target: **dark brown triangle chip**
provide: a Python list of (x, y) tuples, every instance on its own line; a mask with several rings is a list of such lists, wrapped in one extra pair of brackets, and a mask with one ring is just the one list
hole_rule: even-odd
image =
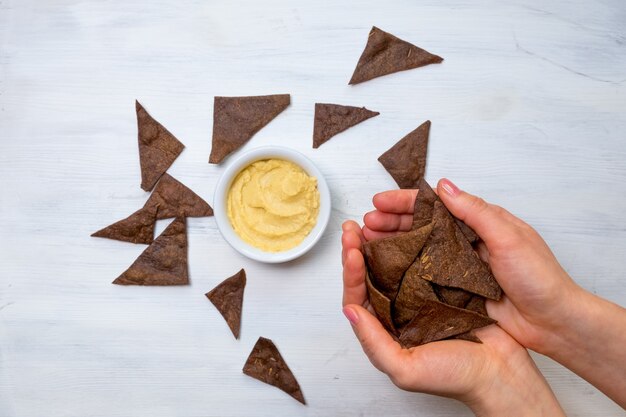
[(466, 305), (474, 295), (462, 289), (456, 288), (444, 287), (433, 283), (433, 287), (440, 301), (448, 305), (460, 308), (464, 308)]
[(317, 148), (331, 138), (339, 133), (368, 119), (376, 116), (380, 114), (379, 112), (371, 111), (363, 107), (356, 107), (333, 104), (315, 103), (315, 114), (313, 140), (313, 148)]
[(474, 329), (486, 326), (496, 322), (489, 318), (470, 311), (450, 306), (437, 301), (425, 300), (413, 320), (403, 328), (399, 338), (400, 343), (406, 348), (412, 347), (462, 334)]
[(91, 236), (106, 238), (134, 243), (145, 244), (150, 244), (154, 239), (154, 229), (156, 218), (156, 207), (146, 208), (144, 207), (124, 219), (114, 223), (92, 234)]
[(353, 85), (385, 75), (397, 72), (416, 68), (431, 64), (443, 62), (442, 58), (379, 29), (376, 27), (372, 27), (364, 50), (358, 62), (349, 84)]
[(478, 295), (474, 295), (469, 301), (464, 308), (468, 310), (473, 311), (484, 316), (488, 316), (488, 314), (485, 305), (485, 298)]
[(423, 178), (425, 172), (428, 141), (431, 122), (427, 121), (405, 136), (379, 157), (378, 160), (390, 174), (401, 189), (414, 188), (418, 187), (419, 180)]
[(397, 328), (401, 328), (413, 319), (419, 310), (424, 300), (429, 300), (438, 301), (438, 298), (430, 283), (422, 278), (418, 273), (419, 265), (416, 263), (419, 262), (419, 258), (410, 266), (405, 273), (393, 305), (393, 313), (394, 322)]
[(223, 281), (209, 292), (205, 294), (206, 296), (213, 304), (224, 318), (232, 332), (234, 336), (238, 339), (240, 334), (241, 317), (244, 292), (246, 281), (246, 274), (243, 267), (239, 272)]
[(127, 270), (114, 280), (112, 284), (125, 285), (153, 285), (157, 286), (172, 285), (184, 285), (189, 283), (187, 260), (187, 239), (185, 218), (179, 217), (174, 220), (135, 261)]
[(366, 264), (371, 274), (372, 282), (376, 288), (390, 300), (395, 299), (402, 277), (406, 271), (413, 262), (430, 234), (432, 229), (431, 225), (430, 225), (404, 233), (381, 239), (369, 241), (363, 244), (363, 252)]
[(473, 249), (471, 245), (455, 223), (453, 218), (441, 201), (436, 201), (434, 205), (433, 220), (433, 229), (431, 234), (424, 246), (420, 256), (420, 268), (419, 273), (422, 278), (442, 286), (460, 288), (466, 291), (496, 300), (500, 299), (501, 289), (491, 272)]
[(244, 374), (268, 384), (272, 385), (282, 390), (303, 404), (306, 404), (302, 391), (295, 377), (289, 368), (273, 342), (268, 338), (260, 337), (253, 348), (243, 368)]
[[(426, 181), (422, 178), (418, 182), (416, 187), (418, 191), (414, 207), (414, 215), (413, 228), (417, 228), (429, 223), (432, 219), (432, 214), (434, 203), (435, 201), (439, 200), (438, 196)], [(476, 242), (480, 239), (474, 231), (462, 221), (455, 217), (455, 221), (463, 233), (472, 244)]]
[(214, 97), (214, 113), (212, 146), (209, 163), (219, 164), (223, 159), (246, 143), (255, 134), (285, 109), (290, 103), (290, 94), (285, 94), (275, 95), (239, 97)]
[(148, 114), (140, 103), (136, 100), (136, 107), (138, 127), (138, 138), (140, 159), (141, 173), (142, 177), (141, 188), (146, 191), (152, 190), (157, 181), (168, 169), (183, 150), (185, 146), (163, 126)]
[(390, 299), (375, 288), (371, 281), (369, 273), (366, 276), (366, 286), (367, 288), (369, 301), (376, 314), (383, 325), (390, 333), (397, 334), (393, 321), (392, 316), (391, 303)]
[(176, 217), (204, 217), (213, 215), (213, 209), (206, 202), (190, 189), (170, 175), (165, 173), (158, 182), (156, 187), (143, 208), (158, 207), (156, 218), (161, 219)]
[(466, 224), (458, 218), (454, 218), (457, 225), (468, 240), (472, 245), (480, 239), (476, 232), (472, 229)]
[(414, 206), (414, 215), (412, 228), (414, 229), (422, 227), (432, 222), (434, 202), (439, 200), (437, 195), (428, 183), (422, 178), (418, 182), (416, 187), (418, 191)]

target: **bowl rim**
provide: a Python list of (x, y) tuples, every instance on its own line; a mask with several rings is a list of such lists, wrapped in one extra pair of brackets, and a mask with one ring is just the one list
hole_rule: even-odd
[[(218, 228), (224, 239), (237, 251), (248, 258), (265, 263), (280, 263), (290, 261), (301, 256), (310, 250), (321, 238), (329, 222), (331, 210), (331, 202), (330, 191), (323, 175), (311, 160), (301, 153), (290, 148), (278, 146), (261, 146), (243, 153), (229, 163), (225, 168), (219, 179), (214, 193), (213, 204), (214, 214)], [(297, 247), (281, 252), (267, 252), (253, 246), (241, 239), (233, 229), (227, 214), (226, 206), (227, 202), (227, 194), (234, 179), (244, 168), (257, 161), (271, 158), (287, 160), (296, 164), (309, 174), (317, 179), (317, 187), (320, 194), (320, 208), (316, 224), (306, 237)]]

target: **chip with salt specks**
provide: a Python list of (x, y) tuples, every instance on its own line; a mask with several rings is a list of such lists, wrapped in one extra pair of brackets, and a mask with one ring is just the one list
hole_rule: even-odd
[(301, 403), (306, 404), (301, 388), (295, 377), (275, 345), (272, 340), (263, 337), (259, 337), (243, 368), (244, 374), (280, 389), (288, 394)]
[(226, 279), (205, 295), (218, 310), (225, 320), (236, 339), (238, 339), (240, 334), (242, 307), (245, 286), (246, 284), (246, 274), (243, 268), (234, 275)]
[(468, 332), (473, 329), (483, 327), (495, 323), (495, 320), (478, 314), (471, 311), (453, 307), (437, 301), (425, 300), (420, 309), (412, 321), (403, 328), (399, 337), (399, 341), (403, 347), (408, 348), (431, 342), (441, 340)]
[(166, 286), (171, 285), (184, 285), (189, 284), (187, 256), (187, 239), (185, 218), (176, 218), (142, 253), (128, 269), (112, 282), (113, 284), (124, 285)]
[(478, 256), (465, 236), (458, 227), (441, 201), (436, 201), (434, 205), (433, 220), (433, 229), (420, 255), (420, 267), (419, 274), (425, 279), (441, 286), (457, 288), (495, 300), (499, 300), (501, 295), (501, 289), (490, 270)]
[(238, 149), (251, 139), (254, 135), (290, 105), (290, 94), (280, 94), (278, 95), (234, 97), (214, 97), (214, 106), (212, 147), (208, 163), (219, 164), (229, 155)]
[(426, 121), (401, 139), (379, 157), (378, 160), (394, 179), (400, 188), (404, 189), (415, 188), (419, 186), (419, 181), (424, 177), (428, 144), (431, 122)]
[(156, 219), (156, 207), (145, 207), (132, 214), (128, 217), (112, 224), (92, 234), (91, 237), (99, 237), (140, 244), (150, 244), (154, 239), (154, 230)]
[(213, 210), (210, 205), (190, 189), (170, 175), (165, 173), (159, 181), (150, 197), (143, 208), (158, 208), (156, 218), (163, 219), (175, 217), (204, 217), (213, 215)]
[(394, 299), (399, 287), (403, 274), (413, 262), (417, 256), (424, 243), (430, 234), (432, 226), (428, 225), (421, 228), (389, 237), (370, 241), (363, 244), (363, 252), (366, 264), (371, 274), (372, 284), (390, 300)]
[(146, 191), (151, 191), (159, 179), (168, 169), (184, 149), (184, 145), (171, 133), (162, 125), (152, 117), (138, 101), (136, 101), (136, 108), (138, 128), (138, 138), (141, 172), (142, 179), (141, 188)]
[(443, 58), (427, 51), (401, 39), (374, 26), (370, 31), (365, 49), (362, 53), (349, 83), (350, 85), (361, 83), (385, 75), (442, 62)]
[(364, 107), (357, 107), (334, 104), (316, 103), (315, 106), (314, 127), (313, 140), (313, 148), (317, 148), (336, 135), (368, 119), (376, 116), (381, 113), (369, 110)]

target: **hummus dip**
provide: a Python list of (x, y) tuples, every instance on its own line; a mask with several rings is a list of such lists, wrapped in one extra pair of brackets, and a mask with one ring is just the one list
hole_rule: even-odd
[(227, 200), (227, 215), (234, 230), (244, 241), (262, 250), (269, 252), (281, 252), (295, 247), (301, 243), (315, 226), (319, 211), (320, 199), (316, 178), (310, 176), (299, 166), (289, 161), (278, 159), (268, 159), (254, 162), (242, 170), (234, 179), (229, 190)]

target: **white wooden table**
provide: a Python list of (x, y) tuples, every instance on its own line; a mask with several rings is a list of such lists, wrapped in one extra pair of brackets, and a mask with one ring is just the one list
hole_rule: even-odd
[[(414, 1), (194, 1), (0, 0), (0, 417), (111, 416), (449, 416), (472, 415), (462, 404), (446, 399), (400, 391), (368, 363), (341, 312), (340, 224), (347, 219), (359, 220), (371, 207), (371, 195), (395, 185), (375, 158), (425, 119), (433, 120), (427, 180), (449, 176), (462, 187), (508, 208), (540, 230), (570, 274), (586, 289), (626, 305), (626, 7), (624, 0)], [(309, 156), (325, 174), (334, 196), (332, 218), (324, 238), (308, 256), (284, 265), (262, 265), (238, 255), (221, 237), (212, 218), (189, 219), (191, 285), (183, 288), (118, 287), (110, 284), (145, 247), (90, 237), (90, 233), (135, 211), (147, 198), (140, 184), (134, 104), (136, 98), (187, 146), (169, 172), (209, 201), (223, 167), (209, 165), (213, 95), (255, 95), (291, 92), (292, 105), (245, 146), (286, 145)], [(445, 57), (445, 63), (377, 79), (351, 88), (347, 84), (372, 24)], [(306, 408), (279, 391), (242, 375), (241, 367), (258, 336), (273, 338), (300, 382), (309, 404)], [(617, 416), (625, 413), (584, 381), (546, 358), (536, 358), (569, 416)], [(382, 114), (342, 134), (315, 151), (311, 147), (314, 102), (329, 102), (365, 106)], [(248, 271), (241, 340), (236, 341), (203, 293), (243, 266)]]

